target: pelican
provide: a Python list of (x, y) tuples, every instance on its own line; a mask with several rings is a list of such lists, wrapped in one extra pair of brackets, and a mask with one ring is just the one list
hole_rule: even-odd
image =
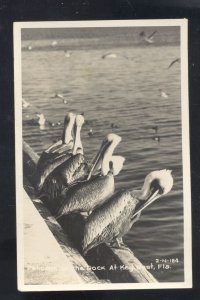
[(112, 197), (100, 207), (91, 213), (86, 222), (84, 229), (82, 246), (84, 255), (91, 249), (102, 243), (115, 243), (117, 247), (124, 247), (122, 237), (130, 230), (132, 226), (138, 219), (143, 209), (160, 197), (168, 193), (171, 189), (173, 185), (173, 179), (170, 170), (163, 169), (165, 170), (154, 171), (147, 175), (145, 179), (144, 184), (141, 190), (120, 191)]
[(140, 34), (140, 36), (143, 40), (144, 41), (149, 44), (155, 43), (154, 42), (154, 35), (155, 35), (157, 31), (155, 31), (148, 36), (147, 37), (145, 33), (143, 30)]
[(62, 135), (62, 138), (57, 142), (50, 146), (47, 150), (43, 152), (38, 162), (37, 167), (37, 178), (38, 176), (37, 185), (37, 189), (40, 191), (47, 177), (60, 165), (68, 159), (71, 155), (70, 150), (71, 152), (74, 142), (73, 143), (72, 131), (76, 116), (72, 113), (71, 112), (65, 117), (64, 122), (64, 127)]
[[(52, 209), (55, 210), (57, 205), (59, 205), (59, 201), (61, 193), (64, 193), (63, 190), (66, 191), (75, 181), (79, 180), (83, 180), (87, 176), (89, 167), (85, 160), (83, 153), (83, 149), (80, 137), (80, 133), (82, 126), (84, 122), (84, 117), (81, 115), (76, 115), (75, 118), (73, 130), (74, 132), (74, 141), (70, 132), (71, 128), (72, 129), (71, 125), (67, 127), (67, 134), (64, 138), (68, 147), (66, 157), (61, 157), (61, 164), (57, 165), (57, 156), (51, 161), (54, 166), (54, 170), (50, 165), (46, 167), (50, 170), (49, 174), (44, 183), (42, 191), (44, 196), (45, 194), (50, 204), (53, 204)], [(60, 152), (60, 147), (62, 152), (63, 149), (60, 143), (55, 143), (50, 149), (53, 154)], [(71, 139), (70, 140), (69, 135), (71, 135)], [(71, 140), (71, 145), (69, 144)], [(66, 150), (64, 148), (64, 153)]]
[(81, 129), (84, 123), (84, 117), (81, 115), (77, 115), (75, 119), (74, 132), (74, 143), (72, 149), (72, 154), (70, 158), (65, 162), (61, 165), (59, 167), (57, 170), (57, 176), (62, 178), (63, 186), (66, 188), (77, 180), (80, 180), (84, 178), (88, 174), (89, 168), (87, 163), (86, 163), (83, 151), (83, 148), (80, 135)]
[[(62, 194), (62, 198), (61, 202), (62, 204), (57, 211), (56, 218), (60, 218), (61, 216), (72, 212), (76, 212), (91, 213), (92, 210), (103, 203), (113, 194), (115, 186), (114, 181), (114, 175), (118, 174), (123, 166), (124, 158), (120, 156), (113, 160), (112, 155), (114, 150), (121, 140), (121, 137), (115, 134), (108, 134), (101, 145), (100, 149), (92, 163), (89, 174), (86, 181), (79, 182)], [(98, 165), (101, 160), (101, 174), (96, 176), (90, 177)], [(110, 161), (112, 165), (112, 167), (110, 171)]]

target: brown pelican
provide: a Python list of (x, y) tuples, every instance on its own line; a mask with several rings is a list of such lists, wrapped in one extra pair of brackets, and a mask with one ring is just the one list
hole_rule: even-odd
[(84, 179), (88, 173), (89, 169), (88, 165), (85, 160), (85, 158), (83, 154), (83, 148), (80, 135), (81, 129), (84, 123), (84, 117), (81, 115), (77, 115), (75, 120), (74, 131), (74, 137), (75, 137), (73, 146), (72, 150), (72, 154), (70, 158), (60, 166), (58, 167), (57, 171), (58, 177), (61, 177), (64, 186), (67, 187), (73, 183), (78, 180)]
[[(118, 156), (113, 159), (112, 155), (114, 150), (121, 140), (121, 137), (115, 134), (108, 134), (106, 138), (103, 142), (98, 153), (92, 163), (88, 177), (86, 181), (79, 182), (67, 190), (62, 193), (62, 199), (59, 201), (62, 203), (57, 212), (57, 218), (72, 212), (87, 212), (88, 214), (96, 207), (103, 203), (113, 194), (115, 185), (114, 184), (114, 175), (118, 174), (123, 166), (124, 158)], [(101, 174), (96, 176), (90, 177), (98, 165), (101, 160)], [(110, 161), (112, 165), (112, 169), (110, 166)]]
[[(83, 154), (83, 149), (80, 137), (80, 133), (82, 126), (84, 122), (84, 118), (82, 115), (78, 115), (75, 117), (74, 130), (74, 134), (75, 140), (70, 139), (71, 131), (68, 130), (69, 129), (71, 130), (71, 125), (66, 127), (67, 129), (64, 135), (64, 140), (68, 142), (68, 151), (60, 145), (54, 146), (50, 149), (53, 151), (53, 154), (58, 153), (62, 148), (62, 151), (66, 152), (66, 158), (63, 162), (63, 157), (61, 157), (61, 164), (57, 165), (57, 157), (55, 157), (55, 161), (53, 158), (52, 163), (55, 167), (53, 170), (51, 166), (48, 166), (51, 170), (44, 183), (42, 191), (44, 196), (46, 196), (51, 207), (54, 211), (60, 205), (59, 201), (61, 193), (67, 190), (71, 184), (78, 180), (83, 180), (87, 175), (89, 170), (88, 165), (85, 161)], [(55, 146), (57, 148), (56, 152), (55, 151)], [(66, 137), (67, 130), (68, 132)], [(56, 166), (55, 164), (56, 160)]]
[(157, 199), (170, 191), (173, 185), (173, 179), (169, 170), (161, 170), (159, 171), (154, 171), (147, 175), (145, 179), (144, 184), (141, 190), (120, 191), (112, 197), (100, 207), (91, 213), (86, 222), (85, 226), (82, 246), (84, 254), (94, 247), (102, 243), (116, 242), (118, 247), (124, 247), (122, 237), (127, 233), (139, 217), (142, 210)]
[(73, 147), (74, 141), (73, 143), (72, 130), (73, 129), (76, 116), (72, 113), (69, 113), (65, 118), (64, 123), (64, 127), (61, 140), (60, 140), (52, 145), (45, 151), (42, 154), (38, 162), (37, 167), (37, 175), (38, 179), (37, 184), (37, 189), (40, 191), (47, 177), (60, 165), (68, 159), (71, 155), (71, 151)]

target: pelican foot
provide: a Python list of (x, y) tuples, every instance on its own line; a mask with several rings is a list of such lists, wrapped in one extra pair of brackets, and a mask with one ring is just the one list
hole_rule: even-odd
[(141, 212), (138, 213), (138, 214), (131, 219), (132, 225), (138, 221), (141, 215)]
[(117, 238), (110, 243), (111, 248), (122, 249), (127, 249), (127, 247), (124, 243), (122, 239), (123, 238)]

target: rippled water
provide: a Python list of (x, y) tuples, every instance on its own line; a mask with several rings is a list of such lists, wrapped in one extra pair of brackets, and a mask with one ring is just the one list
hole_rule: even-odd
[[(122, 141), (114, 153), (125, 156), (126, 160), (123, 170), (116, 178), (116, 188), (134, 188), (141, 187), (145, 176), (152, 170), (168, 168), (173, 170), (174, 182), (173, 190), (166, 196), (154, 203), (144, 211), (140, 219), (123, 239), (145, 265), (155, 264), (156, 268), (153, 273), (159, 281), (183, 281), (183, 211), (181, 125), (180, 65), (176, 64), (170, 69), (166, 68), (172, 60), (180, 56), (180, 50), (178, 45), (155, 45), (120, 46), (110, 45), (108, 49), (104, 49), (102, 39), (98, 48), (91, 46), (94, 41), (90, 38), (90, 48), (79, 50), (76, 46), (69, 58), (65, 57), (63, 49), (38, 49), (31, 51), (22, 51), (22, 62), (23, 96), (32, 106), (23, 110), (23, 137), (34, 149), (39, 154), (53, 142), (58, 139), (62, 131), (62, 125), (53, 127), (47, 124), (45, 128), (41, 129), (37, 126), (30, 125), (29, 120), (35, 117), (35, 113), (42, 112), (49, 122), (61, 122), (68, 111), (84, 112), (86, 120), (91, 121), (91, 125), (84, 125), (82, 132), (82, 140), (86, 156), (89, 160), (94, 156), (106, 134), (113, 131), (122, 137)], [(157, 268), (156, 259), (169, 259), (176, 258), (180, 261), (172, 264), (170, 269)], [(117, 53), (117, 59), (101, 59), (101, 56), (108, 52)], [(64, 104), (61, 99), (52, 98), (57, 93), (61, 93), (69, 100), (69, 104)], [(153, 140), (154, 132), (151, 128), (157, 124), (160, 142)], [(162, 98), (160, 88), (168, 94), (168, 98)], [(89, 137), (88, 132), (91, 127), (95, 135)], [(62, 45), (68, 45), (69, 40), (63, 38)], [(81, 44), (81, 39), (72, 40), (77, 45)], [(41, 41), (46, 45), (52, 41)], [(29, 41), (24, 41), (23, 46), (28, 45)], [(113, 122), (117, 128), (110, 128)], [(39, 45), (40, 41), (33, 41)]]

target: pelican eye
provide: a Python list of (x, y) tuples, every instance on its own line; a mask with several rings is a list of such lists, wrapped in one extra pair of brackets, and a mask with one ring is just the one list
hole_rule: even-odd
[(109, 169), (112, 170), (113, 170), (113, 162), (111, 160), (109, 163)]
[(158, 179), (154, 179), (151, 183), (150, 186), (150, 190), (154, 190), (154, 191), (158, 190), (160, 195), (162, 195), (164, 193), (164, 189), (160, 184), (160, 183)]

